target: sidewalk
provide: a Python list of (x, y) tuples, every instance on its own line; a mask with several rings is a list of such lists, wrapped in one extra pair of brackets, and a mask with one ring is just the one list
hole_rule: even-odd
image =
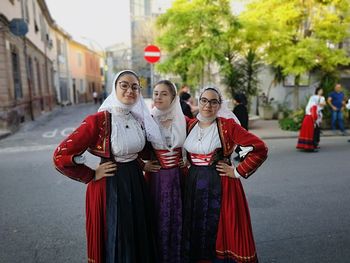
[[(274, 139), (293, 138), (297, 138), (299, 134), (299, 131), (285, 131), (280, 129), (278, 122), (278, 120), (266, 120), (256, 119), (249, 122), (249, 131), (263, 139)], [(61, 113), (65, 109), (60, 107), (54, 107), (53, 111), (44, 113), (40, 116), (33, 122), (29, 121), (22, 124), (19, 130), (25, 131), (39, 124), (47, 121), (55, 117), (56, 115)], [(321, 137), (330, 136), (342, 136), (339, 131), (335, 134), (330, 130), (322, 130)], [(10, 135), (12, 135), (10, 131), (6, 130), (0, 129), (0, 140)], [(70, 110), (75, 108), (73, 107), (78, 107), (82, 105), (71, 106)]]
[[(281, 130), (278, 123), (278, 120), (256, 120), (250, 123), (249, 124), (249, 131), (254, 134), (263, 139), (272, 139), (293, 138), (297, 138), (299, 134), (299, 131), (289, 131)], [(338, 130), (336, 134), (335, 134), (330, 130), (321, 130), (321, 137), (336, 136), (342, 136)]]
[(1, 129), (0, 130), (0, 140), (10, 135), (11, 133), (9, 130)]
[(251, 123), (250, 121), (249, 126), (249, 131), (254, 134), (263, 139), (272, 139), (291, 138), (297, 138), (299, 133), (299, 132), (281, 130), (278, 124), (278, 120), (255, 120), (255, 121)]
[(25, 122), (20, 124), (18, 128), (15, 132), (11, 132), (10, 130), (4, 129), (0, 129), (0, 140), (12, 135), (20, 131), (25, 132), (29, 129), (31, 129), (34, 127), (46, 122), (52, 118), (53, 118), (62, 111), (63, 108), (58, 106), (56, 106), (52, 111), (48, 112), (44, 112), (33, 121), (27, 121)]

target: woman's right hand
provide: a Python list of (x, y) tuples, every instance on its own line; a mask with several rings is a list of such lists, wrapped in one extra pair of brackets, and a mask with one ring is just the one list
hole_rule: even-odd
[(146, 161), (144, 168), (143, 168), (145, 172), (157, 172), (159, 171), (161, 167), (158, 162), (159, 161), (148, 161), (147, 163)]
[(112, 162), (113, 161), (110, 161), (103, 163), (99, 165), (96, 169), (95, 174), (95, 181), (97, 181), (103, 178), (104, 177), (110, 176), (114, 176), (117, 169), (117, 167), (116, 163)]

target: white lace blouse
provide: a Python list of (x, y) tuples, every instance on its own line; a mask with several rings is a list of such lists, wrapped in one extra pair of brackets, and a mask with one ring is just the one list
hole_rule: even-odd
[(184, 144), (184, 148), (185, 148), (187, 152), (191, 153), (200, 154), (208, 154), (212, 152), (216, 149), (221, 147), (221, 143), (218, 131), (217, 123), (214, 121), (210, 126), (203, 129), (199, 127), (198, 123), (194, 126), (190, 133), (187, 137)]
[(139, 153), (143, 148), (145, 144), (145, 134), (139, 122), (134, 118), (130, 112), (126, 112), (122, 114), (118, 113), (119, 114), (112, 113), (112, 121), (111, 125), (112, 129), (111, 136), (111, 147), (114, 157), (117, 162), (128, 162), (136, 159)]

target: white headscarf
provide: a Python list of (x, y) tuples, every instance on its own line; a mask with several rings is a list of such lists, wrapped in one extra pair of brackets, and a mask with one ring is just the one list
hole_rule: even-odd
[(161, 121), (172, 120), (172, 133), (177, 136), (174, 136), (174, 140), (171, 147), (168, 146), (164, 137), (162, 135), (163, 142), (166, 147), (170, 150), (174, 148), (178, 145), (182, 146), (186, 138), (186, 120), (182, 110), (179, 97), (177, 94), (177, 89), (174, 83), (168, 81), (172, 84), (172, 88), (175, 94), (175, 97), (171, 103), (168, 109), (164, 110), (158, 110), (155, 106), (151, 111), (154, 118), (159, 125)]
[(130, 70), (123, 70), (118, 73), (115, 77), (112, 83), (112, 91), (110, 95), (106, 99), (97, 111), (107, 111), (114, 114), (130, 112), (141, 125), (145, 128), (147, 139), (151, 142), (156, 142), (161, 139), (161, 135), (159, 129), (157, 125), (153, 119), (145, 102), (144, 101), (142, 94), (139, 94), (137, 101), (132, 105), (126, 105), (119, 101), (116, 94), (116, 84), (120, 76), (127, 73), (134, 75), (139, 82), (139, 77), (134, 71)]
[(318, 111), (323, 109), (322, 108), (320, 105), (320, 104), (322, 101), (322, 96), (316, 95), (312, 95), (309, 99), (308, 103), (305, 109), (305, 113), (308, 115), (311, 114), (311, 110), (312, 106), (316, 105), (318, 109)]
[(203, 117), (199, 112), (196, 117), (199, 121), (204, 122), (210, 122), (214, 121), (217, 117), (222, 117), (228, 119), (233, 119), (236, 123), (240, 125), (240, 122), (236, 116), (228, 107), (228, 102), (223, 100), (223, 97), (220, 90), (218, 88), (210, 86), (211, 87), (206, 87), (201, 90), (199, 95), (198, 102), (199, 104), (200, 102), (199, 101), (205, 91), (209, 90), (213, 90), (216, 91), (219, 96), (219, 98), (220, 102), (221, 102), (219, 111), (217, 113), (215, 117), (209, 118)]

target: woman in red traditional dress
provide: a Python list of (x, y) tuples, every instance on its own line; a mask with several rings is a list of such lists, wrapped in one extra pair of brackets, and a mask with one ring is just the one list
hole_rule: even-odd
[(315, 151), (319, 148), (320, 136), (320, 127), (322, 119), (322, 110), (325, 104), (325, 98), (321, 95), (323, 95), (323, 89), (319, 87), (315, 89), (315, 94), (310, 97), (307, 105), (305, 110), (305, 114), (299, 134), (298, 140), (296, 148), (303, 150), (310, 151)]
[[(240, 178), (247, 178), (267, 159), (267, 147), (263, 141), (240, 126), (235, 119), (233, 113), (223, 104), (222, 96), (218, 89), (212, 87), (202, 90), (199, 99), (199, 113), (195, 119), (188, 121), (188, 135), (184, 145), (188, 153), (188, 158), (191, 164), (185, 183), (183, 236), (182, 246), (184, 263), (213, 262), (222, 262), (241, 263), (246, 262), (253, 263), (257, 262), (257, 256), (253, 236), (248, 206)], [(237, 167), (231, 165), (231, 156), (236, 146), (240, 146), (242, 161)]]
[[(133, 71), (127, 70), (120, 73), (114, 78), (112, 92), (101, 106), (98, 113), (88, 116), (76, 130), (58, 146), (54, 153), (54, 163), (58, 171), (71, 178), (88, 184), (86, 195), (86, 222), (88, 257), (88, 263), (103, 263), (136, 263), (143, 262), (152, 263), (157, 262), (155, 240), (153, 233), (149, 198), (142, 170), (141, 163), (138, 159), (138, 154), (144, 147), (146, 138), (152, 142), (159, 141), (161, 137), (158, 127), (152, 118), (146, 106), (140, 93), (140, 82), (138, 76)], [(101, 158), (101, 163), (95, 170), (85, 165), (82, 155), (86, 150)]]

